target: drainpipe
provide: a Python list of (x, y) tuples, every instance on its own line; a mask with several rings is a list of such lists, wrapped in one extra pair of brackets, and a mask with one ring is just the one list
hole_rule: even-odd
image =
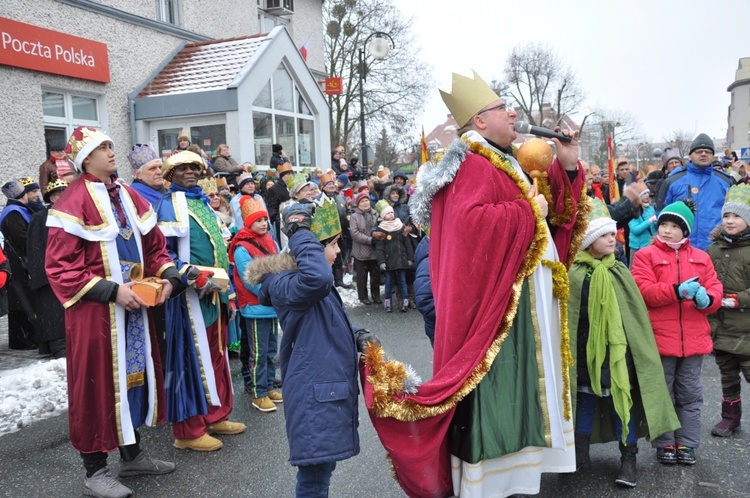
[(131, 137), (131, 145), (133, 145), (137, 142), (136, 135), (136, 130), (135, 107), (135, 101), (132, 97), (128, 99), (129, 114)]

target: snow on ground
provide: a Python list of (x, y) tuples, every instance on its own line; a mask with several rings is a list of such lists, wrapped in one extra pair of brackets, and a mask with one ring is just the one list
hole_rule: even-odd
[[(36, 421), (63, 414), (67, 409), (66, 359), (57, 360), (41, 360), (29, 366), (7, 371), (0, 371), (0, 436), (17, 431), (32, 424)], [(356, 289), (337, 288), (346, 307), (362, 306), (358, 299)], [(346, 273), (344, 283), (352, 283), (352, 277)]]
[(55, 416), (65, 412), (68, 406), (67, 396), (66, 363), (64, 358), (53, 360), (42, 360), (30, 366), (6, 371), (0, 371), (0, 436), (4, 434), (17, 431), (24, 427), (28, 427), (36, 421)]

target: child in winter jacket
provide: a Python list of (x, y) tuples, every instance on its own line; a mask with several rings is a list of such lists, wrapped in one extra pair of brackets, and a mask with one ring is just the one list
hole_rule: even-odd
[(707, 251), (713, 262), (717, 275), (723, 286), (722, 308), (708, 318), (711, 325), (715, 360), (720, 369), (723, 400), (722, 401), (721, 421), (712, 428), (712, 435), (722, 437), (729, 436), (740, 429), (741, 409), (741, 384), (740, 371), (750, 383), (750, 322), (746, 314), (750, 306), (750, 215), (750, 185), (738, 184), (728, 190), (725, 204), (722, 209), (722, 224), (714, 229), (711, 235), (712, 244)]
[(229, 249), (229, 259), (235, 263), (232, 277), (236, 290), (242, 326), (240, 352), (241, 370), (247, 392), (252, 395), (252, 406), (262, 412), (276, 412), (276, 403), (283, 403), (283, 396), (272, 387), (275, 376), (275, 365), (273, 360), (277, 353), (278, 333), (278, 322), (275, 310), (271, 307), (260, 304), (258, 297), (260, 286), (252, 286), (243, 281), (241, 277), (245, 272), (248, 265), (254, 260), (279, 253), (276, 243), (269, 233), (268, 214), (263, 203), (246, 194), (240, 200), (240, 207), (244, 222), (244, 226), (234, 237)]
[(394, 280), (396, 280), (401, 291), (402, 301), (399, 305), (402, 312), (407, 312), (409, 305), (406, 272), (412, 265), (413, 255), (413, 250), (402, 221), (395, 217), (394, 209), (385, 201), (381, 201), (376, 205), (376, 209), (379, 213), (379, 223), (374, 233), (382, 232), (384, 236), (376, 239), (376, 249), (379, 268), (385, 273), (385, 297), (384, 306), (387, 312), (392, 312), (391, 299)]
[(680, 427), (669, 397), (658, 351), (651, 328), (647, 308), (627, 267), (615, 258), (616, 222), (610, 218), (605, 203), (595, 198), (589, 225), (582, 244), (570, 269), (569, 326), (572, 352), (576, 355), (574, 369), (571, 373), (571, 383), (575, 388), (575, 441), (577, 469), (585, 468), (589, 463), (589, 444), (618, 440), (621, 457), (621, 466), (615, 482), (621, 486), (632, 487), (636, 486), (636, 459), (638, 437), (655, 437)]
[(633, 218), (628, 222), (629, 229), (630, 267), (631, 269), (636, 252), (640, 249), (650, 245), (655, 234), (657, 226), (656, 222), (657, 218), (655, 210), (650, 201), (650, 192), (648, 189), (641, 192), (640, 196), (641, 204), (639, 216)]
[(647, 305), (665, 376), (682, 428), (652, 440), (652, 446), (657, 449), (657, 460), (664, 464), (682, 464), (691, 465), (696, 462), (695, 449), (700, 445), (701, 423), (701, 409), (703, 401), (702, 386), (700, 377), (703, 355), (711, 353), (713, 349), (707, 316), (720, 308), (723, 291), (710, 258), (705, 252), (692, 246), (688, 237), (692, 229), (694, 217), (693, 210), (685, 201), (677, 201), (665, 207), (659, 215), (657, 235), (652, 245), (637, 251), (631, 271)]
[(274, 306), (283, 332), (279, 355), (284, 394), (284, 410), (291, 464), (298, 467), (297, 475), (296, 496), (327, 496), (331, 477), (337, 462), (359, 454), (358, 418), (358, 352), (363, 352), (369, 342), (380, 343), (374, 335), (352, 324), (335, 286), (331, 266), (340, 250), (338, 244), (341, 226), (335, 203), (324, 196), (314, 204), (294, 204), (283, 213), (284, 229), (289, 240), (289, 252), (255, 260), (249, 265), (243, 279), (251, 286), (262, 284), (258, 295), (261, 305)]

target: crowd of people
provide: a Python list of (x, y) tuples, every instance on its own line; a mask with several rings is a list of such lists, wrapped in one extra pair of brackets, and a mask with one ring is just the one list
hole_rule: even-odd
[[(358, 354), (364, 354), (361, 381), (371, 419), (390, 458), (399, 483), (409, 496), (480, 496), (490, 489), (500, 495), (538, 493), (541, 472), (587, 472), (590, 444), (617, 440), (621, 454), (617, 485), (635, 487), (638, 439), (646, 436), (662, 465), (695, 465), (701, 437), (703, 395), (700, 375), (704, 356), (712, 353), (721, 373), (723, 402), (713, 436), (729, 437), (741, 427), (741, 374), (750, 382), (750, 356), (744, 312), (750, 304), (750, 192), (744, 163), (728, 150), (717, 164), (713, 140), (698, 134), (684, 159), (674, 148), (664, 152), (662, 170), (640, 173), (627, 158), (618, 158), (615, 181), (610, 184), (598, 166), (580, 161), (576, 133), (567, 144), (554, 139), (557, 157), (536, 186), (515, 160), (515, 114), (476, 73), (473, 78), (454, 75), (452, 91), (441, 96), (459, 124), (461, 137), (436, 162), (424, 165), (417, 179), (385, 167), (370, 171), (338, 145), (332, 151), (330, 169), (296, 172), (280, 145), (275, 144), (268, 172), (237, 162), (222, 143), (211, 159), (182, 135), (173, 153), (163, 160), (150, 145), (134, 145), (127, 155), (135, 178), (129, 185), (118, 177), (113, 140), (100, 130), (78, 126), (66, 144), (50, 143), (49, 159), (40, 166), (39, 180), (24, 177), (1, 186), (8, 203), (0, 215), (3, 250), (0, 254), (0, 312), (8, 314), (9, 347), (67, 359), (70, 437), (84, 464), (84, 495), (110, 497), (132, 495), (119, 478), (171, 473), (175, 464), (155, 458), (141, 448), (139, 427), (170, 422), (176, 449), (211, 453), (247, 427), (230, 419), (234, 402), (229, 357), (238, 356), (246, 394), (259, 412), (272, 413), (283, 403), (292, 465), (297, 466), (297, 496), (326, 496), (336, 462), (358, 454)], [(362, 306), (381, 306), (384, 312), (420, 310), (434, 354), (433, 378), (422, 384), (395, 360), (384, 360), (377, 336), (351, 323), (337, 289), (353, 288)], [(107, 455), (118, 448), (121, 459), (119, 476), (109, 471)]]

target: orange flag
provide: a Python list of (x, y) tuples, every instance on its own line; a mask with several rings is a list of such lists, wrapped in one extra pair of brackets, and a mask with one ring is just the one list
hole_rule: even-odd
[(424, 128), (422, 125), (421, 142), (421, 163), (419, 164), (424, 164), (429, 161), (429, 156), (426, 141), (424, 130)]
[(615, 172), (615, 160), (613, 148), (613, 141), (611, 136), (607, 136), (608, 158), (608, 172), (609, 186), (610, 202), (612, 203), (620, 200), (619, 190), (617, 187)]

